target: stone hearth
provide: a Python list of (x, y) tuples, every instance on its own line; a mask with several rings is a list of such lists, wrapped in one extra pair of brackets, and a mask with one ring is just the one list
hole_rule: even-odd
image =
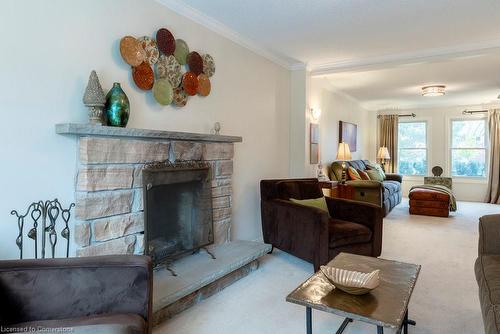
[[(77, 136), (79, 149), (76, 184), (76, 217), (78, 221), (75, 227), (74, 239), (78, 247), (76, 256), (90, 256), (114, 254), (144, 254), (144, 229), (142, 175), (142, 168), (149, 163), (161, 161), (202, 161), (210, 164), (212, 177), (212, 207), (214, 230), (214, 244), (211, 249), (218, 259), (214, 260), (203, 251), (196, 255), (187, 257), (174, 263), (173, 267), (180, 276), (174, 277), (164, 269), (155, 272), (154, 308), (156, 313), (168, 308), (168, 314), (172, 314), (183, 307), (175, 307), (175, 302), (192, 295), (204, 287), (212, 284), (211, 291), (222, 288), (215, 283), (219, 280), (233, 281), (256, 269), (255, 260), (270, 250), (270, 246), (260, 243), (245, 241), (230, 241), (234, 143), (241, 142), (241, 137), (110, 127), (85, 124), (57, 124), (56, 129), (57, 134)], [(164, 318), (168, 316), (164, 312), (156, 318)], [(236, 274), (230, 274), (244, 268)]]

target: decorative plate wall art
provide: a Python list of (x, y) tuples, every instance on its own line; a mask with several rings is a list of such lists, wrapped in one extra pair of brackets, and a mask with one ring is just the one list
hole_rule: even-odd
[(182, 39), (175, 39), (174, 35), (166, 28), (161, 28), (156, 32), (155, 37), (144, 36), (137, 38), (130, 36), (123, 37), (120, 42), (120, 53), (124, 61), (132, 67), (132, 77), (135, 84), (140, 90), (151, 91), (156, 101), (161, 105), (173, 105), (177, 107), (183, 107), (187, 104), (189, 97), (197, 95), (205, 97), (211, 93), (211, 83), (210, 78), (215, 74), (215, 61), (209, 54), (201, 54), (196, 51), (190, 51), (188, 44)]
[(120, 52), (122, 57), (126, 63), (132, 66), (138, 66), (144, 61), (146, 57), (146, 53), (141, 44), (138, 40), (131, 36), (126, 36), (120, 40)]

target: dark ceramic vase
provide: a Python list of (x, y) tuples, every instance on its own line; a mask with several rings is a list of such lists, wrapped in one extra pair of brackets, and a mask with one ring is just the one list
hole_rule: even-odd
[(106, 121), (106, 125), (111, 126), (122, 127), (126, 127), (129, 118), (130, 110), (130, 104), (127, 96), (120, 86), (120, 83), (114, 83), (112, 89), (108, 93), (106, 97), (105, 114)]

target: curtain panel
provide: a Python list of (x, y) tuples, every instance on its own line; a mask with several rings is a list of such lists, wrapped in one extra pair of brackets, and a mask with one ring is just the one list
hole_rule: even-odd
[(487, 195), (485, 201), (486, 203), (500, 204), (500, 109), (496, 109), (494, 110), (490, 110), (488, 116), (488, 122), (490, 145), (489, 177)]
[(381, 115), (379, 119), (379, 148), (385, 146), (388, 150), (391, 158), (386, 164), (386, 172), (393, 173), (397, 173), (397, 164), (398, 142), (398, 115)]

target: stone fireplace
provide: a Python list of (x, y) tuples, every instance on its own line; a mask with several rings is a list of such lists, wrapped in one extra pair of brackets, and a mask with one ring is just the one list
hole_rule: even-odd
[[(230, 240), (232, 200), (232, 184), (234, 144), (242, 141), (242, 137), (126, 128), (118, 128), (85, 124), (56, 124), (56, 132), (62, 135), (78, 137), (78, 160), (75, 187), (76, 207), (75, 214), (77, 221), (74, 232), (77, 256), (92, 256), (118, 254), (149, 254), (160, 262), (175, 260), (172, 265), (177, 277), (164, 268), (157, 269), (154, 276), (153, 307), (156, 322), (169, 317), (220, 290), (258, 267), (258, 259), (272, 248), (260, 242)], [(209, 246), (209, 251), (199, 249)]]
[(145, 253), (151, 256), (154, 266), (161, 264), (167, 264), (183, 255), (195, 252), (201, 248), (209, 246), (214, 242), (212, 218), (212, 203), (210, 165), (205, 163), (191, 161), (175, 163), (161, 162), (148, 165), (142, 171), (143, 184), (144, 216), (144, 229)]
[(211, 177), (212, 207), (214, 231), (214, 244), (222, 244), (229, 241), (231, 218), (232, 177), (234, 148), (233, 143), (219, 142), (141, 140), (126, 138), (110, 138), (87, 136), (79, 139), (79, 166), (76, 185), (76, 217), (80, 222), (76, 225), (75, 240), (80, 247), (77, 251), (77, 256), (91, 256), (109, 254), (142, 254), (144, 250), (144, 208), (142, 175), (144, 166), (160, 161), (203, 161), (210, 165)]

